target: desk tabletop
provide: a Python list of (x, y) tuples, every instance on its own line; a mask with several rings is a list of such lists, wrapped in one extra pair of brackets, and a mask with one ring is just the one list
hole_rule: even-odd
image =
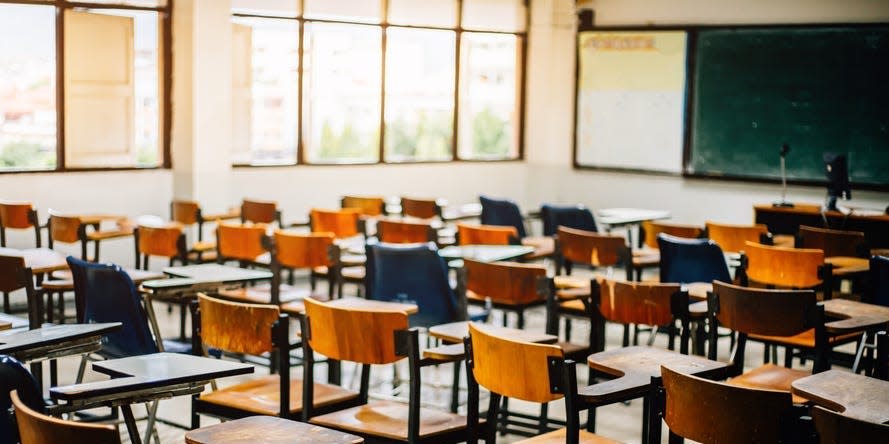
[(458, 259), (470, 259), (482, 262), (494, 262), (515, 259), (531, 253), (535, 250), (533, 246), (513, 245), (464, 245), (462, 246), (451, 246), (443, 248), (439, 250), (439, 255), (447, 260)]
[(846, 276), (861, 273), (867, 273), (869, 270), (869, 259), (865, 258), (838, 256), (826, 257), (824, 261), (834, 266), (833, 267), (832, 274), (836, 276)]
[[(486, 324), (476, 323), (475, 325), (486, 332), (495, 335), (500, 336), (519, 341), (546, 344), (552, 344), (558, 342), (558, 337), (548, 334)], [(469, 335), (468, 321), (462, 321), (434, 326), (429, 328), (429, 335), (450, 343), (461, 343), (464, 337)]]
[(827, 316), (842, 319), (838, 321), (832, 321), (827, 323), (828, 331), (832, 329), (847, 330), (864, 329), (882, 326), (889, 324), (889, 307), (878, 305), (843, 299), (833, 299), (822, 302)]
[(29, 323), (28, 319), (4, 313), (0, 313), (0, 331), (12, 330), (26, 328), (28, 327)]
[(623, 225), (636, 224), (649, 220), (668, 219), (671, 215), (669, 211), (632, 208), (608, 208), (597, 211), (597, 222), (611, 226), (619, 226)]
[(241, 442), (261, 442), (267, 444), (307, 444), (314, 443), (351, 444), (364, 443), (364, 438), (342, 432), (311, 424), (269, 416), (253, 416), (212, 425), (189, 431), (185, 435), (185, 444), (219, 444)]
[[(360, 310), (388, 311), (397, 312), (404, 312), (408, 314), (414, 314), (418, 312), (418, 307), (414, 304), (391, 301), (370, 300), (356, 297), (345, 297), (326, 302), (330, 305), (340, 308), (352, 308)], [(304, 304), (301, 300), (287, 303), (281, 306), (281, 310), (286, 313), (291, 314), (302, 315), (305, 310)]]
[(792, 393), (808, 399), (816, 404), (841, 413), (850, 417), (874, 423), (884, 423), (889, 421), (889, 382), (844, 371), (834, 370), (830, 370), (795, 380), (791, 385)]
[(196, 281), (207, 282), (220, 282), (224, 283), (243, 282), (272, 279), (272, 273), (268, 271), (247, 269), (231, 266), (216, 264), (200, 264), (198, 265), (192, 265), (176, 267), (169, 267), (162, 270), (166, 274), (175, 277), (192, 279)]
[(13, 330), (0, 333), (0, 354), (16, 355), (34, 349), (53, 346), (59, 346), (63, 344), (80, 340), (93, 338), (98, 339), (105, 334), (121, 328), (122, 323), (114, 322), (112, 323), (82, 324), (64, 324), (60, 325), (48, 324), (36, 329), (28, 330)]
[(25, 261), (25, 266), (31, 268), (34, 274), (48, 273), (54, 271), (64, 270), (68, 268), (65, 255), (54, 250), (46, 248), (19, 249), (7, 248), (0, 248), (0, 255), (23, 257)]

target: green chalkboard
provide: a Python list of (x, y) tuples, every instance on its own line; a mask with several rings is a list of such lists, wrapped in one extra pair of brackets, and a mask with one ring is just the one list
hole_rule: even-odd
[(824, 152), (847, 153), (852, 184), (883, 186), (889, 185), (889, 26), (850, 26), (846, 27), (772, 27), (699, 30), (694, 41), (694, 53), (690, 140), (685, 168), (685, 174), (766, 179), (780, 178), (779, 148), (785, 142), (792, 148), (787, 157), (788, 178), (803, 181), (821, 181), (825, 179), (822, 157)]

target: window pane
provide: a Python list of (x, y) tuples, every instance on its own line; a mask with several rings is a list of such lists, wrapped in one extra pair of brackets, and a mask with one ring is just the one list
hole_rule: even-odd
[(515, 158), (518, 154), (518, 135), (520, 130), (517, 99), (519, 94), (517, 83), (519, 61), (518, 42), (514, 35), (475, 33), (464, 33), (461, 40), (461, 68), (459, 134), (459, 157), (466, 159), (488, 159)]
[(305, 15), (307, 18), (318, 19), (339, 20), (378, 23), (381, 21), (381, 0), (305, 0)]
[(233, 164), (293, 164), (296, 160), (298, 125), (298, 38), (299, 23), (293, 20), (254, 18), (235, 18), (235, 40), (233, 44), (234, 67), (233, 72), (234, 89), (233, 94), (234, 119), (233, 126)]
[(321, 23), (307, 23), (305, 32), (304, 73), (304, 125), (303, 132), (308, 162), (331, 163), (352, 163), (377, 162), (379, 155), (380, 106), (381, 94), (381, 32), (379, 27), (370, 26)]
[(298, 14), (299, 4), (298, 0), (232, 0), (232, 11), (237, 13), (291, 17), (296, 17)]
[(415, 0), (390, 0), (388, 21), (393, 24), (438, 26), (441, 27), (452, 27), (456, 26), (457, 11), (457, 5), (455, 0), (426, 0), (419, 2)]
[(523, 0), (464, 0), (462, 25), (463, 29), (517, 32), (525, 30), (526, 16), (527, 12)]
[(56, 136), (55, 33), (55, 12), (53, 7), (0, 4), (0, 169), (50, 169), (56, 166)]
[(455, 59), (455, 33), (451, 31), (428, 30), (399, 28), (390, 28), (387, 35), (386, 102), (386, 161), (398, 162), (405, 161), (444, 160), (451, 159), (453, 123)]

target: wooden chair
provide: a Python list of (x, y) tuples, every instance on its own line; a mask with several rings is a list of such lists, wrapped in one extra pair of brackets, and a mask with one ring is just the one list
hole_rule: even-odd
[(703, 229), (698, 226), (659, 221), (643, 221), (640, 228), (640, 241), (645, 248), (635, 251), (634, 250), (633, 267), (636, 273), (636, 280), (641, 280), (642, 271), (645, 269), (659, 266), (660, 260), (657, 237), (661, 233), (683, 238), (699, 238), (703, 233)]
[(269, 224), (277, 222), (278, 226), (282, 228), (281, 213), (277, 208), (276, 202), (270, 201), (263, 201), (244, 199), (241, 205), (240, 215), (242, 223), (247, 222), (258, 224)]
[[(468, 419), (471, 435), (467, 443), (476, 444), (481, 434), (487, 443), (496, 443), (496, 430), (493, 426), (497, 421), (502, 397), (513, 398), (525, 401), (544, 404), (564, 398), (568, 417), (567, 428), (557, 430), (520, 442), (525, 443), (597, 443), (606, 444), (615, 442), (580, 429), (577, 415), (578, 409), (576, 405), (577, 387), (574, 363), (566, 360), (562, 349), (558, 346), (520, 342), (486, 333), (484, 327), (469, 323), (469, 337), (463, 341), (467, 357), (466, 363), (469, 382)], [(486, 420), (486, 428), (479, 420), (479, 385), (491, 391)]]
[(204, 224), (208, 222), (216, 222), (227, 219), (236, 219), (240, 217), (239, 211), (231, 211), (225, 214), (209, 215), (205, 216), (199, 204), (193, 201), (175, 200), (171, 202), (171, 220), (179, 223), (185, 228), (196, 225), (197, 236), (197, 240), (188, 244), (188, 253), (190, 257), (190, 261), (199, 263), (216, 261), (216, 243), (212, 241), (205, 241), (203, 233)]
[(724, 252), (729, 253), (739, 253), (745, 249), (745, 242), (749, 241), (757, 243), (761, 242), (764, 236), (768, 236), (768, 228), (765, 224), (743, 225), (728, 224), (708, 221), (705, 224), (705, 235), (719, 245)]
[(380, 242), (389, 243), (421, 243), (432, 242), (437, 243), (438, 235), (436, 231), (431, 225), (422, 223), (408, 222), (380, 219), (377, 223), (376, 229), (378, 238)]
[(267, 227), (263, 224), (252, 225), (244, 224), (219, 223), (216, 232), (218, 254), (217, 262), (223, 264), (228, 261), (236, 260), (243, 267), (254, 265), (267, 266), (270, 262), (268, 251), (263, 242)]
[[(361, 405), (324, 414), (313, 407), (304, 409), (303, 419), (314, 424), (355, 434), (375, 441), (416, 443), (425, 442), (443, 443), (464, 441), (468, 438), (466, 417), (421, 407), (421, 366), (434, 364), (438, 361), (420, 360), (418, 329), (408, 329), (408, 316), (405, 312), (342, 308), (307, 298), (305, 302), (305, 314), (301, 331), (303, 335), (305, 383), (303, 393), (305, 406), (316, 405), (323, 394), (310, 384), (313, 379), (313, 353), (318, 353), (336, 361), (349, 361), (361, 364), (360, 393), (358, 398)], [(409, 400), (407, 404), (390, 401), (367, 401), (371, 365), (393, 363), (407, 357), (410, 370)]]
[(517, 230), (513, 227), (482, 225), (474, 225), (457, 223), (457, 241), (458, 245), (503, 245), (518, 244)]
[(401, 214), (405, 217), (411, 217), (421, 219), (431, 219), (435, 218), (442, 219), (442, 209), (441, 205), (437, 199), (418, 199), (405, 197), (401, 197)]
[[(49, 248), (53, 248), (56, 242), (71, 244), (79, 243), (81, 247), (81, 258), (85, 260), (99, 261), (100, 241), (125, 237), (132, 235), (133, 227), (119, 225), (117, 229), (109, 230), (99, 230), (97, 224), (83, 224), (79, 216), (69, 216), (50, 211), (47, 226), (49, 234)], [(92, 258), (88, 258), (88, 242), (94, 242), (94, 252)], [(93, 229), (88, 229), (91, 225)]]
[(364, 222), (361, 218), (361, 211), (353, 208), (346, 208), (339, 210), (311, 209), (309, 219), (312, 232), (332, 232), (337, 239), (344, 239), (354, 237), (360, 234), (366, 236), (366, 227)]
[(178, 260), (183, 266), (188, 264), (188, 254), (185, 241), (185, 235), (180, 224), (174, 222), (160, 226), (139, 225), (134, 231), (135, 249), (135, 264), (137, 269), (149, 270), (149, 260), (151, 256), (156, 256), (167, 258), (171, 267)]
[[(255, 415), (277, 416), (290, 419), (299, 419), (305, 417), (304, 402), (308, 393), (315, 393), (312, 404), (316, 410), (327, 411), (333, 408), (356, 405), (360, 399), (359, 394), (331, 384), (312, 383), (311, 363), (304, 363), (304, 375), (308, 375), (308, 384), (298, 378), (292, 378), (290, 372), (290, 353), (297, 345), (290, 344), (289, 317), (276, 306), (230, 302), (199, 295), (198, 302), (193, 305), (193, 334), (194, 348), (199, 355), (201, 350), (211, 347), (228, 352), (250, 355), (270, 354), (272, 362), (270, 366), (272, 374), (265, 376), (258, 376), (253, 379), (196, 396), (192, 400), (192, 429), (200, 427), (200, 413), (232, 420)], [(307, 330), (303, 330), (304, 340)]]
[(371, 217), (378, 217), (386, 214), (385, 205), (385, 201), (383, 197), (375, 196), (344, 196), (341, 200), (341, 208), (346, 209), (355, 209), (359, 211), (362, 216)]
[(11, 398), (15, 409), (15, 415), (19, 430), (21, 444), (61, 444), (75, 442), (102, 444), (120, 444), (120, 434), (117, 425), (93, 424), (63, 420), (39, 413), (33, 410), (23, 403), (16, 392), (12, 392)]
[[(34, 284), (33, 272), (27, 267), (24, 258), (19, 256), (14, 256), (0, 255), (0, 291), (6, 295), (12, 292), (24, 289), (27, 299), (29, 323), (31, 328), (38, 328), (44, 319), (43, 315), (42, 298)], [(6, 312), (9, 312), (8, 307), (4, 307)], [(6, 299), (4, 302), (8, 303)]]
[(794, 410), (790, 393), (777, 391), (735, 386), (677, 372), (662, 366), (661, 371), (665, 402), (663, 418), (670, 430), (670, 442), (681, 442), (680, 437), (706, 443), (719, 442), (724, 444), (796, 442), (793, 430)]
[(823, 251), (819, 249), (810, 249), (775, 247), (747, 241), (741, 259), (743, 273), (739, 279), (743, 285), (756, 284), (781, 288), (795, 288), (800, 289), (820, 287), (824, 290), (824, 299), (830, 299), (832, 286), (826, 284), (831, 280), (832, 268), (829, 264), (825, 264)]
[(818, 442), (822, 444), (836, 444), (840, 443), (855, 444), (865, 444), (883, 442), (889, 442), (889, 425), (869, 422), (849, 417), (842, 414), (825, 409), (819, 406), (813, 406), (811, 414), (818, 437)]
[(467, 299), (469, 304), (481, 306), (487, 306), (489, 302), (493, 307), (504, 311), (503, 324), (507, 324), (507, 312), (514, 312), (517, 316), (517, 328), (522, 329), (525, 323), (524, 313), (526, 309), (546, 304), (546, 297), (538, 292), (537, 282), (539, 278), (546, 276), (546, 269), (543, 265), (523, 264), (511, 262), (486, 263), (464, 258), (464, 268), (466, 272)]
[(869, 251), (866, 245), (865, 236), (863, 232), (857, 231), (848, 231), (819, 228), (807, 226), (800, 226), (795, 241), (795, 248), (819, 249), (823, 251), (825, 257), (869, 257)]
[(0, 247), (6, 247), (7, 240), (6, 233), (6, 229), (34, 229), (35, 237), (35, 248), (41, 248), (41, 228), (38, 219), (37, 211), (31, 203), (23, 202), (0, 201)]

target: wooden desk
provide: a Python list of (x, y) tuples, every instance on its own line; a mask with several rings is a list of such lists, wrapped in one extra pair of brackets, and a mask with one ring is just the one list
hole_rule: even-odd
[(192, 265), (176, 267), (168, 267), (163, 270), (164, 273), (172, 277), (185, 278), (203, 282), (238, 283), (251, 282), (271, 279), (273, 273), (262, 270), (253, 270), (217, 264), (201, 264), (197, 265)]
[[(493, 335), (500, 336), (519, 341), (546, 344), (552, 344), (558, 342), (558, 337), (553, 335), (505, 327), (501, 327), (487, 324), (476, 324), (480, 328)], [(468, 327), (469, 321), (462, 321), (434, 326), (429, 328), (429, 335), (448, 343), (462, 343), (464, 337), (467, 337), (469, 332)]]
[(25, 362), (34, 362), (79, 354), (95, 352), (101, 349), (101, 339), (104, 334), (120, 329), (122, 324), (118, 322), (112, 323), (84, 324), (67, 324), (59, 325), (47, 324), (40, 328), (29, 330), (14, 330), (0, 334), (0, 354), (5, 354)]
[(833, 265), (832, 275), (838, 277), (848, 277), (869, 272), (869, 259), (865, 258), (836, 256), (834, 257), (826, 257), (824, 262)]
[(792, 394), (803, 397), (818, 405), (856, 419), (882, 424), (889, 421), (889, 382), (848, 372), (835, 370), (830, 370), (792, 381), (791, 386)]
[(260, 442), (266, 444), (353, 444), (364, 443), (364, 438), (319, 426), (271, 416), (252, 416), (209, 426), (190, 431), (185, 434), (185, 444), (226, 444)]
[[(330, 305), (340, 308), (350, 308), (364, 310), (403, 312), (409, 314), (414, 314), (418, 312), (418, 308), (415, 304), (403, 303), (392, 301), (385, 301), (371, 300), (355, 297), (346, 297), (326, 302)], [(281, 305), (281, 311), (293, 315), (301, 316), (305, 312), (305, 307), (303, 301), (294, 301)]]
[(533, 246), (513, 245), (464, 245), (462, 246), (451, 246), (443, 248), (439, 250), (439, 255), (450, 262), (448, 264), (454, 268), (458, 268), (462, 267), (462, 259), (469, 259), (481, 262), (495, 262), (516, 259), (536, 251)]
[(20, 249), (6, 248), (0, 248), (0, 255), (5, 256), (10, 256), (23, 257), (25, 261), (25, 266), (31, 269), (33, 274), (38, 275), (68, 269), (65, 255), (47, 248)]
[(50, 388), (50, 396), (59, 403), (49, 409), (51, 414), (57, 414), (103, 406), (120, 406), (125, 418), (131, 442), (142, 443), (130, 405), (137, 402), (142, 403), (176, 396), (197, 394), (203, 391), (205, 385), (214, 379), (251, 373), (255, 370), (252, 365), (223, 360), (189, 355), (165, 353), (147, 355), (104, 361), (93, 363), (93, 369), (117, 379)]
[(628, 229), (645, 221), (666, 219), (671, 216), (669, 211), (631, 208), (608, 208), (597, 211), (597, 223), (604, 225), (608, 233), (615, 227), (628, 227), (627, 234), (627, 240), (629, 245), (633, 246), (632, 230)]
[(801, 204), (792, 208), (774, 207), (768, 204), (753, 206), (755, 223), (767, 225), (770, 232), (774, 234), (784, 234), (795, 235), (801, 225), (834, 229), (864, 232), (866, 241), (870, 248), (889, 248), (889, 215), (883, 214), (857, 214), (853, 212), (847, 215), (837, 211), (829, 211), (822, 213), (820, 204)]
[(4, 313), (0, 313), (0, 331), (25, 329), (28, 327), (29, 323), (28, 319), (22, 318), (17, 316), (11, 315)]

